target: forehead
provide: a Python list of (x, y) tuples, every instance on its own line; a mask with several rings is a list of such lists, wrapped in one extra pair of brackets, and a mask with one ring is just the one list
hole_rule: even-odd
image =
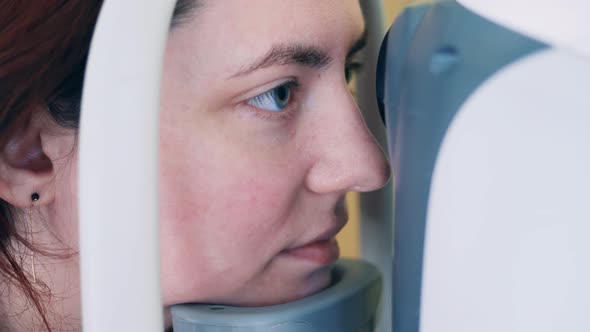
[(362, 14), (358, 0), (205, 0), (193, 19), (175, 33), (174, 39), (184, 44), (185, 51), (194, 51), (197, 57), (215, 54), (218, 60), (226, 60), (234, 62), (246, 61), (265, 52), (276, 44), (299, 44), (321, 46), (335, 56), (346, 55), (348, 49), (361, 34), (364, 28)]

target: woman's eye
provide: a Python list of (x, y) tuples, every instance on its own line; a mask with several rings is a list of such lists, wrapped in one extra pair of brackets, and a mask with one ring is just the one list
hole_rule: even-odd
[(292, 98), (293, 91), (297, 86), (297, 82), (291, 81), (274, 88), (262, 94), (252, 98), (247, 101), (247, 104), (267, 111), (274, 112), (280, 112), (284, 110), (289, 104)]

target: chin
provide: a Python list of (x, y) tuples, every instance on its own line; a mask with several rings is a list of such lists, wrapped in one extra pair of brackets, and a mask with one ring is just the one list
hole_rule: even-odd
[[(267, 285), (261, 284), (257, 286), (252, 286), (246, 291), (237, 296), (232, 296), (230, 300), (223, 299), (204, 301), (206, 303), (233, 306), (260, 307), (282, 304), (299, 300), (317, 293), (329, 287), (332, 281), (331, 267), (328, 266), (312, 272), (307, 277), (300, 280), (290, 280), (283, 285)], [(164, 309), (165, 324), (168, 332), (172, 325), (170, 306), (166, 306)], [(194, 301), (198, 303), (203, 301)]]
[(330, 286), (332, 281), (331, 272), (331, 267), (327, 266), (312, 272), (305, 277), (298, 280), (285, 280), (282, 284), (266, 285), (260, 285), (260, 287), (254, 287), (241, 296), (239, 301), (229, 301), (228, 305), (258, 307), (282, 304), (302, 299), (317, 293), (325, 289)]
[(323, 290), (327, 288), (331, 285), (332, 281), (332, 271), (331, 267), (326, 267), (312, 273), (307, 281), (307, 284), (303, 292), (302, 292), (295, 298), (290, 301), (301, 299), (305, 297), (310, 296)]

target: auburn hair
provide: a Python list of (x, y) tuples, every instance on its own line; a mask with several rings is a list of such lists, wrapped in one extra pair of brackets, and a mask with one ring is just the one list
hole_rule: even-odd
[[(46, 109), (57, 124), (69, 128), (77, 128), (79, 122), (80, 104), (84, 74), (92, 34), (103, 0), (0, 0), (0, 147), (4, 146), (13, 124), (20, 117), (41, 106)], [(0, 283), (11, 283), (23, 292), (38, 312), (47, 331), (51, 331), (43, 296), (50, 296), (52, 292), (41, 284), (31, 282), (30, 277), (21, 266), (22, 259), (16, 255), (16, 245), (22, 245), (41, 254), (52, 254), (42, 248), (34, 246), (18, 233), (16, 225), (19, 220), (19, 211), (5, 201), (0, 199)], [(197, 0), (178, 0), (175, 8), (172, 27), (182, 23), (197, 6)]]

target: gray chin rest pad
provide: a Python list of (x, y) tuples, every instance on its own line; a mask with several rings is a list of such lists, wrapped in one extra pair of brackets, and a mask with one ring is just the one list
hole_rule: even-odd
[(260, 332), (264, 331), (277, 332), (369, 332), (373, 331), (378, 320), (378, 310), (382, 288), (382, 276), (378, 269), (371, 264), (360, 260), (341, 259), (332, 266), (332, 282), (331, 286), (316, 294), (296, 301), (278, 305), (262, 307), (240, 307), (212, 304), (180, 304), (172, 307), (173, 328), (175, 332)]

